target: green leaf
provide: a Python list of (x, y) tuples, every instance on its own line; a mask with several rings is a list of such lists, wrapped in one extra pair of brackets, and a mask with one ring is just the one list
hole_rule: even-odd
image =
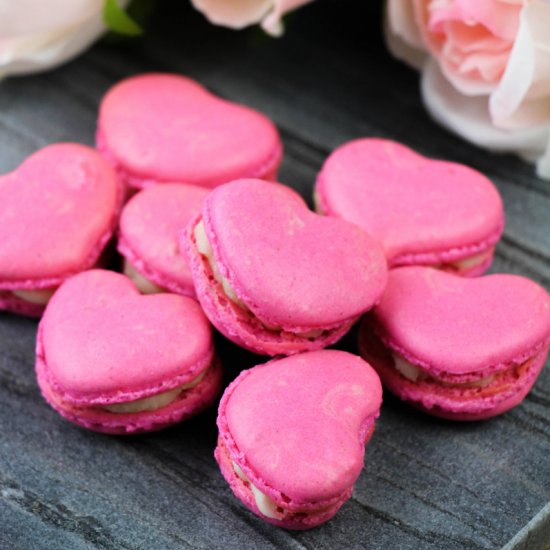
[(108, 29), (117, 33), (132, 36), (137, 36), (143, 33), (142, 28), (118, 5), (117, 0), (105, 0), (103, 11), (103, 20)]

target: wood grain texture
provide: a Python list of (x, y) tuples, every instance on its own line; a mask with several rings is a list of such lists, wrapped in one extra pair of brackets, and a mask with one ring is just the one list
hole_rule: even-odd
[[(524, 404), (501, 417), (483, 423), (455, 424), (427, 417), (386, 394), (379, 425), (366, 453), (365, 466), (352, 498), (331, 522), (310, 532), (294, 533), (272, 527), (248, 512), (232, 495), (213, 458), (216, 435), (214, 410), (182, 425), (157, 434), (130, 438), (109, 437), (86, 432), (61, 420), (40, 397), (33, 371), (36, 321), (0, 313), (0, 548), (47, 548), (162, 549), (166, 548), (415, 549), (476, 549), (503, 548), (541, 548), (548, 532), (550, 491), (550, 368), (545, 369)], [(38, 147), (64, 140), (93, 144), (97, 106), (104, 91), (120, 78), (142, 71), (167, 70), (189, 74), (222, 96), (252, 105), (272, 116), (282, 132), (286, 152), (280, 179), (310, 198), (315, 175), (329, 151), (346, 140), (368, 134), (399, 139), (428, 155), (469, 163), (491, 177), (503, 195), (507, 216), (506, 234), (499, 245), (493, 270), (525, 274), (550, 287), (550, 183), (535, 178), (531, 167), (514, 158), (480, 151), (442, 130), (429, 119), (419, 99), (417, 74), (391, 59), (383, 47), (380, 5), (352, 0), (318, 1), (293, 16), (285, 38), (271, 41), (254, 30), (238, 33), (212, 27), (179, 0), (162, 1), (142, 41), (98, 45), (78, 60), (52, 73), (0, 82), (0, 172), (11, 170)], [(230, 381), (243, 368), (264, 360), (241, 350), (219, 337), (217, 343)], [(355, 350), (353, 333), (338, 347)]]

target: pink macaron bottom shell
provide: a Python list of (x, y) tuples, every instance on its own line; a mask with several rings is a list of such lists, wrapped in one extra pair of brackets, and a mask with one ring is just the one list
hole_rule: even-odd
[[(96, 148), (101, 154), (112, 166), (115, 170), (120, 180), (125, 186), (131, 190), (145, 189), (145, 188), (168, 182), (149, 177), (144, 177), (133, 173), (126, 169), (109, 149), (100, 127), (96, 134)], [(283, 153), (282, 144), (278, 143), (277, 147), (268, 159), (251, 174), (244, 174), (240, 177), (246, 177), (262, 179), (266, 181), (277, 181), (277, 176)], [(191, 183), (195, 185), (202, 185), (205, 187), (213, 188), (226, 182), (220, 181), (214, 184), (203, 185), (201, 182), (193, 182), (183, 181), (180, 183)], [(173, 178), (169, 182), (174, 182), (177, 180)], [(131, 194), (126, 197), (130, 198)]]
[(480, 386), (476, 386), (471, 383), (487, 375), (487, 372), (459, 377), (461, 381), (453, 383), (453, 378), (442, 373), (436, 378), (431, 376), (422, 368), (418, 367), (427, 377), (414, 381), (404, 376), (396, 369), (390, 346), (386, 346), (375, 333), (370, 322), (365, 320), (361, 328), (359, 339), (359, 347), (361, 356), (370, 363), (379, 375), (383, 383), (392, 393), (413, 406), (431, 415), (451, 420), (467, 421), (484, 420), (501, 414), (520, 404), (532, 387), (544, 365), (548, 353), (549, 343), (536, 350), (528, 357), (523, 356), (493, 372), (487, 382)]
[(97, 432), (116, 435), (136, 434), (161, 430), (198, 414), (209, 407), (213, 402), (221, 390), (222, 370), (220, 362), (215, 359), (198, 385), (181, 392), (176, 399), (167, 405), (158, 409), (131, 413), (114, 413), (97, 406), (77, 406), (66, 401), (59, 395), (48, 380), (47, 367), (42, 357), (38, 353), (36, 363), (36, 372), (38, 384), (45, 399), (58, 413), (71, 422), (81, 427)]
[(32, 303), (16, 296), (10, 291), (4, 291), (0, 290), (0, 311), (6, 311), (26, 316), (40, 318), (43, 313), (46, 305)]
[(181, 280), (176, 280), (153, 268), (139, 256), (131, 247), (128, 242), (121, 234), (119, 237), (117, 248), (120, 253), (140, 275), (156, 286), (160, 287), (160, 291), (168, 291), (173, 293), (195, 298), (196, 296), (193, 282), (190, 276), (187, 281)]
[(356, 317), (336, 326), (320, 327), (309, 327), (323, 331), (320, 336), (308, 338), (283, 329), (279, 331), (269, 329), (250, 311), (242, 308), (227, 297), (222, 286), (215, 278), (211, 267), (207, 259), (198, 252), (193, 231), (198, 221), (194, 219), (188, 227), (186, 234), (182, 234), (182, 238), (192, 272), (198, 299), (206, 315), (214, 326), (231, 341), (252, 352), (274, 356), (279, 354), (290, 355), (307, 351), (313, 351), (325, 348), (341, 339), (360, 317)]

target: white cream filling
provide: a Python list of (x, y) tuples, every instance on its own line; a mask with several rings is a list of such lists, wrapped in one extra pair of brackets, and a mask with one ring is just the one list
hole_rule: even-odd
[[(398, 354), (394, 353), (392, 355), (395, 369), (404, 377), (413, 382), (430, 378), (434, 380), (438, 380), (436, 378), (432, 377), (415, 365), (411, 363)], [(494, 375), (490, 375), (474, 381), (459, 383), (452, 383), (440, 380), (441, 384), (456, 387), (462, 387), (466, 388), (471, 387), (478, 387), (483, 388), (490, 384), (494, 379)]]
[(448, 264), (443, 264), (443, 266), (449, 266), (459, 271), (465, 271), (482, 264), (486, 260), (493, 254), (493, 247), (488, 250), (453, 262), (449, 262)]
[(145, 398), (133, 401), (102, 406), (101, 408), (113, 413), (133, 413), (157, 410), (166, 406), (173, 402), (184, 391), (190, 389), (198, 385), (205, 376), (208, 369), (207, 369), (190, 381), (169, 391), (164, 392)]
[(221, 275), (214, 260), (212, 248), (206, 234), (203, 222), (201, 220), (196, 226), (194, 230), (194, 234), (196, 241), (197, 248), (200, 254), (206, 257), (209, 263), (215, 278), (222, 286), (225, 294), (232, 301), (244, 309), (246, 309), (246, 307), (239, 298), (227, 279)]
[(233, 468), (239, 478), (249, 485), (254, 497), (257, 506), (260, 512), (265, 516), (274, 519), (282, 519), (285, 513), (281, 513), (277, 510), (278, 506), (273, 500), (251, 483), (240, 467), (233, 461), (232, 462)]
[(125, 258), (123, 269), (124, 274), (132, 280), (140, 292), (144, 294), (152, 294), (161, 293), (165, 290), (154, 283), (137, 271), (135, 267)]
[(47, 288), (49, 289), (33, 290), (15, 290), (11, 293), (18, 298), (32, 304), (39, 305), (46, 305), (52, 296), (55, 292), (57, 288)]
[(314, 211), (320, 215), (324, 215), (323, 208), (322, 210), (320, 196), (317, 190), (315, 189), (313, 193), (313, 195)]
[[(220, 274), (213, 256), (213, 251), (206, 234), (204, 227), (203, 221), (199, 221), (194, 230), (194, 233), (197, 249), (208, 261), (213, 273), (215, 279), (220, 283), (227, 298), (244, 310), (250, 312), (246, 305), (241, 301), (227, 279)], [(314, 329), (304, 332), (299, 332), (293, 333), (303, 338), (319, 338), (325, 331), (322, 329)], [(280, 327), (266, 324), (260, 321), (263, 326), (270, 331), (279, 332), (284, 330)]]
[(404, 359), (400, 356), (396, 354), (393, 354), (394, 366), (399, 373), (406, 378), (414, 382), (416, 382), (420, 378), (425, 378), (425, 374), (417, 367)]

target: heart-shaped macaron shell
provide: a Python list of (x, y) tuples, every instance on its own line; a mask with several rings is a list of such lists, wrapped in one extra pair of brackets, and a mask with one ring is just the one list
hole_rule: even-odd
[(372, 434), (381, 403), (382, 394), (380, 380), (372, 368), (359, 357), (342, 351), (324, 350), (276, 360), (243, 372), (226, 390), (220, 403), (218, 419), (219, 435), (216, 457), (224, 476), (237, 496), (251, 510), (271, 523), (291, 529), (305, 529), (313, 527), (330, 519), (351, 495), (352, 488), (363, 467), (364, 446)]
[(47, 306), (38, 330), (36, 368), (38, 381), (45, 398), (57, 411), (72, 422), (93, 430), (109, 433), (127, 433), (157, 430), (195, 414), (211, 404), (220, 387), (221, 370), (214, 357), (211, 329), (197, 302), (187, 297), (171, 294), (141, 295), (130, 279), (120, 274), (102, 270), (91, 270), (73, 277), (61, 286)]
[(322, 348), (338, 340), (362, 314), (375, 304), (383, 292), (387, 275), (386, 263), (380, 246), (357, 226), (344, 221), (317, 215), (309, 210), (297, 193), (282, 185), (253, 180), (238, 180), (215, 189), (206, 199), (200, 216), (189, 225), (185, 242), (198, 298), (211, 322), (230, 339), (242, 346), (256, 352), (271, 355), (295, 353)]
[(172, 74), (146, 74), (126, 79), (114, 86), (106, 95), (101, 103), (98, 124), (97, 147), (116, 167), (123, 181), (130, 186), (141, 188), (157, 183), (178, 182), (212, 187), (240, 177), (256, 177), (264, 179), (275, 179), (282, 156), (282, 145), (276, 128), (267, 117), (247, 107), (214, 96), (199, 84), (187, 78)]
[(488, 268), (492, 260), (494, 247), (502, 232), (504, 223), (503, 205), (497, 189), (484, 175), (464, 165), (425, 158), (404, 145), (384, 139), (367, 138), (348, 142), (334, 151), (325, 162), (316, 182), (316, 201), (320, 212), (353, 222), (381, 241), (384, 247), (390, 266), (411, 265), (428, 265), (468, 276), (480, 275)]
[(121, 187), (112, 168), (94, 149), (78, 144), (62, 143), (45, 147), (28, 158), (14, 171), (0, 177), (0, 309), (8, 309), (23, 313), (39, 315), (56, 287), (69, 277), (94, 265), (100, 256), (116, 225), (122, 197)]
[(167, 184), (160, 186), (154, 186), (141, 191), (131, 198), (122, 211), (120, 222), (118, 249), (125, 259), (125, 272), (135, 283), (143, 293), (153, 293), (167, 291), (194, 297), (195, 293), (191, 273), (186, 260), (179, 251), (178, 234), (201, 210), (202, 204), (208, 192), (205, 188), (184, 184)]
[(399, 396), (433, 414), (454, 419), (475, 420), (497, 415), (517, 405), (527, 394), (544, 364), (550, 342), (550, 295), (535, 282), (519, 276), (503, 274), (467, 279), (426, 267), (407, 267), (391, 270), (386, 291), (380, 303), (365, 321), (360, 336), (362, 355), (376, 368), (387, 387)]

